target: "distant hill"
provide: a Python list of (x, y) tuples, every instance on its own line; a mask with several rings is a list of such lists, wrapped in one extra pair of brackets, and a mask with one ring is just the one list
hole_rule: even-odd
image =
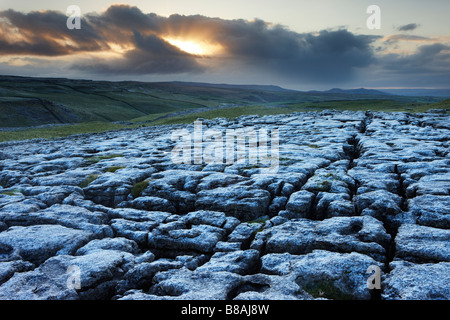
[(271, 85), (249, 85), (227, 84), (219, 84), (207, 83), (189, 82), (174, 81), (169, 83), (187, 86), (201, 87), (222, 88), (234, 89), (251, 90), (274, 91), (279, 92), (294, 91), (296, 90), (291, 90), (283, 88), (279, 86)]
[[(346, 101), (371, 100), (369, 105), (383, 106), (395, 100), (401, 108), (407, 103), (435, 103), (444, 99), (432, 98), (417, 99), (413, 97), (397, 96), (363, 88), (350, 90), (336, 89), (304, 92), (284, 89), (278, 86), (266, 85), (246, 85), (181, 82), (147, 82), (125, 81), (117, 82), (67, 79), (63, 78), (37, 78), (0, 75), (0, 126), (5, 128), (37, 126), (51, 124), (72, 124), (96, 121), (107, 122), (129, 121), (135, 119), (159, 118), (165, 115), (183, 112), (190, 113), (212, 109), (240, 106), (244, 107), (253, 106), (276, 108), (293, 108), (306, 103), (327, 105), (339, 107), (343, 105), (335, 102)], [(352, 108), (357, 108), (358, 104), (353, 103)]]
[(383, 90), (379, 90), (388, 94), (403, 96), (419, 96), (440, 97), (444, 97), (450, 98), (450, 89), (381, 89)]
[(342, 93), (347, 94), (366, 95), (391, 95), (388, 93), (376, 90), (370, 89), (361, 88), (357, 89), (344, 89), (334, 88), (327, 91), (325, 91), (323, 92), (330, 93)]

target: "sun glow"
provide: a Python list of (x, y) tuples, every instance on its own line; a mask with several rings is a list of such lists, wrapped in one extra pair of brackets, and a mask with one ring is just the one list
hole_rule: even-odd
[(168, 42), (172, 45), (187, 53), (194, 55), (203, 56), (208, 56), (215, 55), (223, 53), (224, 49), (222, 45), (206, 40), (193, 40), (193, 38), (187, 39), (173, 37), (167, 36), (169, 37), (163, 37), (164, 40)]
[(198, 44), (194, 42), (189, 41), (185, 41), (170, 39), (164, 39), (168, 42), (174, 46), (178, 47), (181, 50), (194, 55), (201, 55), (205, 54), (205, 50)]

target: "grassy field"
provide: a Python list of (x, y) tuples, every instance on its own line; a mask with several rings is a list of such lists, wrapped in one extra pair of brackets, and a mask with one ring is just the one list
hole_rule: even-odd
[(191, 123), (199, 118), (208, 119), (223, 118), (232, 119), (244, 115), (255, 115), (262, 116), (266, 115), (287, 114), (295, 112), (299, 112), (322, 111), (328, 109), (357, 111), (360, 110), (364, 111), (369, 110), (375, 111), (398, 112), (425, 112), (431, 109), (446, 109), (450, 108), (450, 99), (436, 104), (400, 104), (394, 101), (386, 102), (382, 102), (375, 100), (363, 100), (359, 101), (349, 101), (310, 103), (272, 107), (270, 106), (252, 106), (234, 107), (197, 112), (189, 114), (163, 118), (170, 113), (156, 114), (132, 119), (129, 123), (125, 124), (106, 122), (89, 122), (77, 124), (59, 125), (39, 128), (23, 129), (8, 131), (0, 131), (0, 141), (22, 140), (39, 138), (50, 139), (69, 136), (75, 134), (102, 132), (128, 128), (132, 129), (137, 127), (146, 126)]
[[(294, 112), (305, 112), (329, 110), (367, 111), (403, 112), (418, 113), (425, 112), (431, 109), (443, 109), (450, 108), (450, 99), (436, 104), (402, 102), (391, 100), (361, 100), (355, 101), (351, 101), (332, 101), (312, 103), (289, 104), (277, 106), (256, 106), (234, 107), (222, 109), (206, 111), (198, 113), (183, 115), (155, 120), (150, 122), (153, 125), (191, 123), (198, 118), (210, 119), (221, 118), (233, 119), (242, 115), (256, 115), (260, 116), (282, 114), (290, 114)], [(144, 116), (141, 120), (146, 119)]]
[(325, 109), (348, 110), (365, 110), (396, 112), (400, 111), (413, 112), (424, 112), (430, 109), (450, 109), (450, 100), (428, 97), (408, 97), (373, 94), (307, 92), (292, 91), (262, 86), (254, 88), (235, 86), (226, 86), (172, 83), (112, 82), (83, 80), (31, 78), (0, 76), (0, 127), (9, 129), (0, 132), (0, 141), (21, 140), (39, 138), (51, 139), (75, 134), (90, 133), (152, 125), (191, 123), (198, 118), (213, 119), (218, 117), (231, 119), (243, 115), (260, 115), (288, 114), (295, 112), (320, 111)]
[(138, 124), (132, 125), (128, 125), (106, 122), (88, 122), (84, 123), (67, 125), (59, 125), (47, 127), (14, 130), (10, 131), (0, 131), (0, 142), (3, 141), (24, 140), (41, 138), (46, 139), (51, 139), (70, 136), (71, 135), (89, 133), (103, 132), (128, 128), (135, 128), (141, 126)]

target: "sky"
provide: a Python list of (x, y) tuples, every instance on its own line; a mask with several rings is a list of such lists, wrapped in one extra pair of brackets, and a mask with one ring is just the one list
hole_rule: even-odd
[[(59, 77), (117, 81), (124, 80), (147, 81), (187, 81), (221, 83), (278, 85), (286, 88), (300, 90), (321, 90), (333, 88), (450, 88), (450, 1), (446, 0), (320, 0), (312, 1), (290, 0), (207, 0), (142, 1), (30, 0), (0, 0), (0, 74), (46, 77)], [(80, 29), (69, 29), (67, 25), (76, 21), (66, 9), (75, 4), (80, 10)], [(373, 4), (380, 9), (379, 16), (374, 16), (375, 12), (366, 10)], [(379, 23), (379, 29), (370, 28), (367, 21)]]

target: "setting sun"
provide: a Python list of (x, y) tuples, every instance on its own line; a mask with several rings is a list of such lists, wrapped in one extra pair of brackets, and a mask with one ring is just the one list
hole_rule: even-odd
[(202, 40), (193, 40), (191, 39), (187, 40), (178, 38), (166, 37), (161, 37), (172, 45), (187, 53), (194, 55), (203, 56), (208, 56), (220, 54), (223, 50), (223, 47), (219, 44), (208, 41)]
[(165, 39), (166, 41), (184, 51), (191, 54), (198, 55), (202, 55), (204, 54), (204, 50), (199, 44), (189, 41), (185, 41), (170, 39)]

